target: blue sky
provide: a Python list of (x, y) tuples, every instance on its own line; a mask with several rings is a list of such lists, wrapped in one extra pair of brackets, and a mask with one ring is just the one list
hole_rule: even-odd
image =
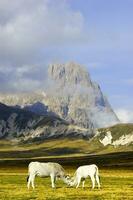
[(113, 107), (118, 113), (120, 116), (122, 113), (123, 120), (128, 120), (133, 122), (132, 111), (133, 113), (133, 19), (133, 14), (132, 10), (133, 6), (133, 0), (88, 0), (84, 1), (78, 0), (71, 0), (72, 5), (73, 9), (80, 10), (83, 14), (85, 19), (92, 38), (91, 45), (88, 44), (83, 51), (81, 58), (81, 62), (85, 62), (85, 65), (88, 66), (90, 72), (93, 79), (97, 81), (100, 85), (105, 94), (108, 98)]
[[(104, 94), (108, 97), (109, 101), (122, 121), (127, 122), (133, 122), (133, 52), (133, 14), (132, 10), (133, 6), (133, 0), (37, 0), (1, 0), (0, 3), (0, 86), (1, 84), (0, 91), (7, 91), (7, 92), (23, 90), (34, 90), (43, 87), (46, 71), (48, 63), (55, 62), (61, 62), (74, 61), (85, 65), (93, 79), (99, 83)], [(18, 83), (20, 87), (18, 89)]]

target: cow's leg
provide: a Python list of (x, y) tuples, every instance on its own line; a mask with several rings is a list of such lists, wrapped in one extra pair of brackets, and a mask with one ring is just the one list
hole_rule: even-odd
[(29, 176), (27, 185), (28, 189), (30, 188), (30, 184), (32, 184), (32, 188), (34, 189), (34, 182), (35, 174), (30, 174)]
[(55, 179), (56, 177), (52, 174), (50, 175), (51, 179), (52, 188), (55, 188)]
[(77, 184), (76, 188), (78, 188), (80, 184), (81, 178), (79, 175), (77, 182)]
[(96, 173), (96, 181), (98, 185), (98, 188), (100, 188), (100, 184), (99, 177)]
[(82, 188), (86, 187), (84, 186), (85, 182), (85, 178), (82, 183)]
[(34, 189), (35, 188), (34, 184), (35, 174), (33, 174), (31, 180), (32, 188)]
[(92, 182), (92, 189), (96, 188), (95, 187), (95, 180), (94, 175), (90, 177)]

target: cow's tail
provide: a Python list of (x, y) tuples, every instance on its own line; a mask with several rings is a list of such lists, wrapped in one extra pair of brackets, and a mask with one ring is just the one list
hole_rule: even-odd
[(30, 172), (29, 171), (29, 167), (30, 163), (28, 166), (28, 175), (26, 179), (28, 183), (29, 177)]
[(29, 174), (27, 177), (27, 183), (29, 179)]

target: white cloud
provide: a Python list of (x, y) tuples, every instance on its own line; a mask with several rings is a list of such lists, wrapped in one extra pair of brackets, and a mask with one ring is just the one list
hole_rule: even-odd
[[(58, 49), (60, 49), (62, 53), (62, 48), (67, 47), (72, 45), (80, 45), (84, 43), (88, 37), (87, 34), (84, 17), (79, 11), (72, 10), (69, 6), (68, 1), (62, 0), (7, 0), (1, 0), (0, 3), (0, 72), (0, 76), (10, 77), (9, 79), (5, 78), (0, 80), (1, 90), (12, 89), (14, 90), (16, 87), (16, 82), (21, 82), (24, 78), (27, 80), (35, 82), (35, 87), (39, 86), (39, 80), (41, 85), (42, 73), (45, 76), (46, 67), (49, 60), (55, 59), (56, 55), (61, 53), (58, 53)], [(24, 87), (25, 88), (24, 84), (20, 84)], [(25, 83), (29, 83), (26, 80)], [(51, 50), (54, 49), (54, 52)]]
[(22, 78), (18, 80), (17, 80), (13, 82), (12, 81), (13, 87), (13, 89), (18, 92), (28, 92), (32, 90), (32, 91), (35, 90), (39, 89), (40, 85), (41, 85), (40, 81), (27, 79), (25, 77), (24, 79)]
[(119, 108), (121, 109), (116, 109), (115, 112), (122, 123), (133, 123), (133, 109), (128, 110), (130, 109), (123, 109)]
[[(0, 3), (0, 48), (0, 58), (7, 60), (10, 62), (21, 61), (21, 62), (28, 59), (40, 50), (45, 50), (51, 46), (58, 46), (67, 45), (73, 43), (79, 43), (84, 41), (85, 37), (85, 33), (84, 28), (85, 29), (84, 19), (81, 13), (71, 10), (65, 1), (59, 0), (51, 1), (53, 0), (37, 0), (39, 1), (31, 0), (18, 0), (20, 1), (15, 0), (11, 1), (9, 0), (5, 0)], [(7, 8), (8, 13), (6, 16), (4, 13)]]
[(36, 73), (38, 66), (34, 65), (23, 65), (25, 66), (18, 67), (15, 72), (16, 77), (20, 77), (20, 78), (26, 75), (26, 74), (35, 72)]

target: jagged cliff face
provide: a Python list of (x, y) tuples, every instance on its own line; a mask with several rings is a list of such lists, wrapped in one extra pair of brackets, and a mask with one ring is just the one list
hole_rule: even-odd
[(42, 119), (42, 117), (27, 111), (16, 108), (13, 108), (0, 103), (0, 138), (6, 138), (4, 137), (12, 138), (16, 137), (17, 138), (23, 135), (23, 136), (28, 134), (31, 129)]
[[(44, 90), (46, 91), (37, 92), (30, 94), (0, 95), (0, 102), (10, 105), (19, 105), (24, 108), (28, 106), (28, 110), (33, 109), (30, 111), (37, 113), (39, 109), (39, 111), (42, 115), (47, 113), (45, 111), (54, 113), (58, 115), (62, 118), (68, 121), (69, 123), (77, 125), (81, 127), (89, 129), (92, 134), (92, 128), (106, 127), (118, 123), (119, 121), (108, 102), (103, 95), (100, 88), (98, 84), (92, 81), (89, 74), (83, 66), (71, 62), (66, 64), (51, 64), (48, 69), (48, 76), (51, 83), (49, 87)], [(40, 107), (37, 110), (37, 106), (36, 102), (40, 102), (41, 104), (38, 103)], [(43, 108), (42, 104), (44, 104), (44, 109), (41, 113), (41, 108)], [(35, 106), (31, 105), (35, 104)]]
[(83, 67), (78, 64), (71, 62), (70, 63), (62, 64), (51, 64), (49, 67), (48, 71), (49, 75), (52, 79), (56, 81), (56, 83), (57, 83), (63, 87), (67, 87), (73, 85), (71, 86), (77, 85), (84, 86), (82, 87), (87, 87), (91, 85), (91, 80), (89, 75)]
[(104, 127), (112, 125), (118, 122), (118, 119), (112, 109), (107, 100), (103, 95), (100, 88), (98, 84), (92, 81), (89, 74), (84, 67), (74, 63), (69, 63), (65, 64), (54, 64), (49, 66), (49, 76), (54, 83), (50, 93), (54, 96), (50, 95), (45, 99), (50, 108), (67, 120), (75, 123), (82, 127), (90, 128), (94, 127), (95, 128)]

